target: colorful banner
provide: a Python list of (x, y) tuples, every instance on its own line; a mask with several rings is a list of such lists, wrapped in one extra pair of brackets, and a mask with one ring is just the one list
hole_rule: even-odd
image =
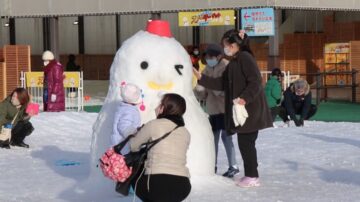
[(242, 25), (242, 29), (246, 31), (246, 33), (250, 36), (273, 36), (275, 32), (274, 27), (274, 9), (272, 8), (261, 8), (259, 9), (242, 9), (241, 11)]
[[(26, 72), (25, 74), (26, 82), (26, 86), (29, 87), (43, 87), (43, 72)], [(64, 82), (63, 80), (64, 86), (65, 88), (76, 87), (76, 88), (79, 87), (80, 83), (80, 73), (78, 72), (64, 72)]]
[(218, 11), (212, 11), (190, 12), (179, 12), (178, 16), (179, 26), (217, 26), (232, 25), (236, 24), (234, 18), (235, 14), (234, 10), (220, 10)]
[(327, 43), (329, 44), (325, 44), (325, 53), (350, 53), (350, 44), (348, 43)]

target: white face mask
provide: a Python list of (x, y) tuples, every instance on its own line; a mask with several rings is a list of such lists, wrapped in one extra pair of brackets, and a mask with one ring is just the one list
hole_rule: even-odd
[(44, 66), (47, 66), (49, 63), (49, 61), (45, 61), (43, 62)]
[(232, 56), (232, 53), (227, 46), (226, 48), (225, 46), (224, 50), (224, 54), (228, 56)]
[(194, 55), (198, 55), (199, 53), (199, 51), (197, 50), (195, 50), (193, 51)]

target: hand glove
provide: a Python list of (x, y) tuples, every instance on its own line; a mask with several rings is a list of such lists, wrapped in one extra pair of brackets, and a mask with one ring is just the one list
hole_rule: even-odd
[(51, 102), (55, 102), (57, 97), (55, 94), (51, 94)]
[(246, 120), (248, 116), (247, 109), (246, 111), (245, 105), (241, 105), (237, 103), (234, 100), (233, 109), (233, 120), (236, 127), (240, 125), (242, 126), (244, 125)]
[(298, 127), (303, 126), (303, 120), (302, 119), (298, 120), (300, 119), (294, 119), (295, 125)]

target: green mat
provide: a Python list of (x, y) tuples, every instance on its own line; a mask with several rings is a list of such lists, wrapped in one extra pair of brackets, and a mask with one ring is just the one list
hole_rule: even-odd
[[(348, 102), (334, 101), (330, 101), (326, 102), (321, 102), (319, 106), (318, 105), (318, 110), (314, 117), (311, 118), (311, 120), (325, 121), (330, 122), (360, 122), (360, 104), (358, 103), (356, 104)], [(101, 106), (85, 106), (84, 109), (88, 112), (99, 112), (101, 108)]]

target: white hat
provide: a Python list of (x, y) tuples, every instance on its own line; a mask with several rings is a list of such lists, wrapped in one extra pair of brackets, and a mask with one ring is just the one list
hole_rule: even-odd
[(49, 61), (54, 60), (54, 55), (50, 50), (49, 52), (48, 50), (44, 52), (42, 56), (42, 60), (45, 61)]
[(121, 87), (121, 96), (123, 101), (127, 103), (134, 104), (140, 104), (141, 102), (141, 92), (140, 87), (139, 89), (136, 85), (129, 83), (125, 84), (122, 84)]

